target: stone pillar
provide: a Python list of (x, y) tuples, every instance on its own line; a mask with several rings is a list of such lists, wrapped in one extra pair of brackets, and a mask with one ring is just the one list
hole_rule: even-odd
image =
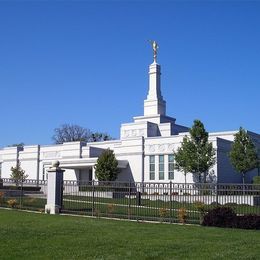
[(64, 170), (62, 170), (59, 166), (59, 161), (54, 161), (51, 167), (47, 170), (48, 172), (47, 199), (47, 203), (45, 206), (45, 213), (55, 214), (59, 213), (62, 205), (63, 189), (63, 176)]

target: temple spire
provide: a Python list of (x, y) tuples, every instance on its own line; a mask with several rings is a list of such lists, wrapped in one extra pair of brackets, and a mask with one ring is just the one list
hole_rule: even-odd
[(154, 61), (149, 67), (149, 91), (147, 97), (147, 98), (144, 102), (144, 116), (161, 115), (165, 115), (166, 111), (166, 103), (163, 99), (161, 92), (160, 78), (161, 74), (161, 69), (159, 64), (157, 64), (157, 54), (158, 44), (154, 41), (150, 41), (152, 45), (154, 54), (153, 57), (154, 57)]

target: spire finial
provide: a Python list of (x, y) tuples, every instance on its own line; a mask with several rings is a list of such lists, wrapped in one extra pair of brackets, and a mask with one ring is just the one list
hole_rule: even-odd
[(151, 44), (153, 49), (153, 53), (154, 63), (157, 63), (157, 51), (159, 47), (156, 41), (154, 40), (149, 40), (149, 41)]

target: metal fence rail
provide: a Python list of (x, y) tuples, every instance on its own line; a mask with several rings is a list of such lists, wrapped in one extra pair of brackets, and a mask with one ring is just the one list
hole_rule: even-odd
[(233, 208), (237, 214), (241, 215), (250, 213), (260, 215), (260, 185), (221, 184), (198, 183), (194, 184), (172, 183), (155, 183), (111, 182), (102, 182), (94, 181), (90, 182), (64, 181), (63, 186), (63, 200), (62, 211), (67, 212), (90, 215), (98, 217), (108, 217), (123, 218), (141, 220), (152, 220), (168, 222), (179, 222), (184, 220), (189, 223), (199, 223), (203, 215), (206, 212), (217, 205), (225, 205)]
[(44, 208), (47, 201), (47, 181), (28, 179), (21, 181), (16, 181), (12, 179), (3, 178), (0, 188), (0, 206), (3, 207), (15, 208), (33, 210), (38, 210), (44, 213)]

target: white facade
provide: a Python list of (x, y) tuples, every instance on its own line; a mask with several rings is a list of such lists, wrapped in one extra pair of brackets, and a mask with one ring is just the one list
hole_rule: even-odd
[[(150, 182), (165, 182), (172, 181), (178, 183), (184, 182), (184, 175), (176, 170), (170, 171), (172, 157), (173, 153), (180, 145), (184, 136), (188, 134), (188, 127), (182, 126), (175, 123), (176, 119), (166, 115), (166, 103), (161, 95), (160, 80), (161, 70), (160, 65), (155, 62), (149, 66), (149, 90), (146, 101), (144, 99), (144, 115), (135, 117), (132, 123), (121, 124), (120, 139), (118, 140), (90, 143), (74, 142), (57, 145), (39, 146), (39, 145), (19, 147), (7, 147), (0, 150), (1, 178), (9, 178), (11, 173), (10, 169), (19, 161), (22, 167), (31, 179), (46, 180), (47, 169), (51, 166), (51, 162), (59, 159), (61, 168), (65, 169), (64, 180), (90, 180), (95, 179), (94, 166), (98, 157), (104, 150), (109, 148), (113, 150), (119, 163), (120, 172), (118, 178), (121, 181)], [(212, 169), (209, 178), (215, 182), (217, 178), (219, 183), (224, 183), (233, 182), (238, 183), (242, 181), (241, 175), (235, 172), (229, 161), (228, 155), (234, 135), (238, 131), (227, 132), (209, 133), (209, 139), (212, 143), (216, 151), (217, 162)], [(260, 135), (252, 132), (247, 132), (251, 137), (260, 149)], [(247, 182), (251, 182), (253, 176), (257, 174), (256, 170), (247, 175)], [(187, 174), (187, 182), (194, 182), (193, 174)]]

